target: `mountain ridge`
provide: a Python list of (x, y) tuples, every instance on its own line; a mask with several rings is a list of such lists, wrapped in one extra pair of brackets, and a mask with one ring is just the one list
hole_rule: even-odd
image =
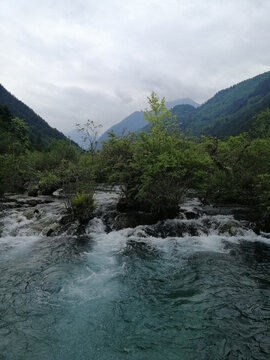
[(51, 140), (49, 139), (66, 140), (66, 136), (55, 128), (53, 128), (40, 116), (32, 109), (12, 94), (0, 83), (0, 106), (6, 106), (10, 111), (14, 117), (18, 117), (24, 121), (28, 126), (30, 139), (35, 143), (41, 142), (43, 143), (47, 143)]
[(198, 136), (202, 134), (220, 137), (239, 135), (242, 132), (248, 131), (254, 115), (270, 107), (270, 71), (246, 80), (225, 89), (218, 91), (213, 97), (208, 100), (198, 108), (185, 114), (181, 105), (175, 106), (172, 110), (173, 115), (175, 115), (178, 123), (183, 131), (189, 130), (189, 135)]
[[(116, 135), (126, 134), (129, 132), (135, 132), (147, 126), (147, 122), (144, 119), (144, 115), (143, 111), (134, 111), (134, 112), (116, 124), (111, 127), (100, 136), (99, 141), (100, 142), (108, 140), (108, 136), (109, 132), (113, 131)], [(171, 101), (166, 101), (166, 104), (165, 102), (167, 108), (172, 108), (177, 104), (188, 105), (193, 107), (196, 108), (200, 106), (200, 104), (189, 98), (184, 98), (182, 99), (178, 99)]]

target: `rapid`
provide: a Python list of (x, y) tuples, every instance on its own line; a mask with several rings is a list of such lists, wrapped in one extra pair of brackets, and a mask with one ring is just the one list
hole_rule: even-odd
[[(119, 229), (107, 225), (108, 214), (112, 213), (117, 199), (116, 193), (99, 191), (96, 196), (98, 205), (95, 218), (90, 221), (83, 233), (77, 233), (72, 226), (61, 231), (56, 230), (58, 222), (64, 210), (64, 203), (58, 199), (29, 205), (23, 197), (19, 206), (11, 202), (6, 204), (1, 211), (0, 224), (0, 360), (81, 360), (85, 359), (108, 360), (218, 359), (270, 359), (270, 234), (264, 233), (257, 235), (246, 221), (235, 220), (232, 214), (206, 214), (197, 200), (192, 200), (183, 205), (181, 216), (152, 225), (143, 225)], [(185, 213), (191, 213), (195, 208), (200, 210), (195, 218), (188, 218)]]

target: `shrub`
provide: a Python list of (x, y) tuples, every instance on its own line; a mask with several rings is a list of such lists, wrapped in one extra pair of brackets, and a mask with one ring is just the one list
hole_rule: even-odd
[(52, 173), (53, 172), (46, 171), (43, 173), (39, 173), (39, 187), (43, 195), (51, 195), (54, 191), (58, 189), (60, 185), (60, 181), (59, 177)]
[(74, 217), (74, 218), (78, 219), (81, 224), (86, 224), (93, 217), (93, 213), (95, 208), (95, 206), (93, 198), (93, 193), (78, 192), (71, 200), (71, 210)]

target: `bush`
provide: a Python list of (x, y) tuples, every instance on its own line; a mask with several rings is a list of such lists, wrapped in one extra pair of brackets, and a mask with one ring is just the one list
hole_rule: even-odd
[(94, 201), (93, 198), (93, 193), (78, 192), (75, 197), (74, 196), (71, 200), (71, 210), (74, 217), (74, 218), (78, 219), (81, 224), (87, 224), (90, 219), (93, 218), (93, 214), (95, 207)]
[(43, 195), (52, 195), (52, 193), (58, 189), (60, 185), (60, 181), (59, 177), (52, 173), (53, 172), (46, 171), (43, 173), (39, 173), (39, 187)]

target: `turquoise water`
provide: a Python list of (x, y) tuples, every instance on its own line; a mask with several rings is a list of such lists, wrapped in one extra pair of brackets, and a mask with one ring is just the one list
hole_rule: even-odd
[(230, 237), (213, 234), (194, 237), (188, 236), (182, 238), (172, 237), (163, 239), (142, 235), (142, 229), (126, 229), (106, 234), (101, 220), (94, 219), (84, 237), (65, 236), (57, 237), (29, 236), (21, 235), (0, 237), (0, 360), (51, 360), (114, 359), (143, 360), (156, 359), (270, 359), (270, 240), (247, 231), (243, 236)]

